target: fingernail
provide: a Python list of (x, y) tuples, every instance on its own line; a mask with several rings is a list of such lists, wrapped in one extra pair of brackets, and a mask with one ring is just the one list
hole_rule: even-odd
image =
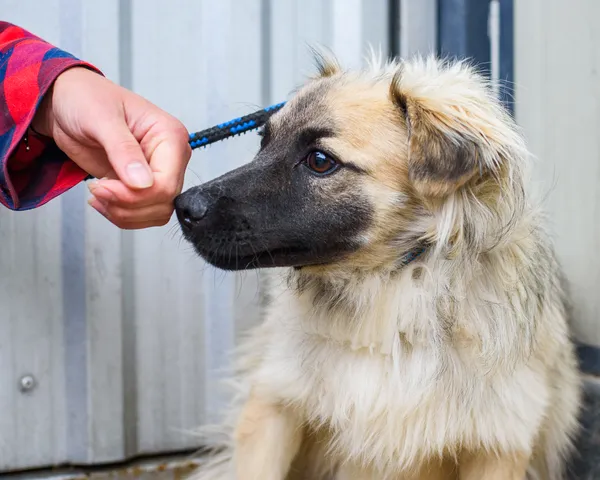
[(115, 197), (113, 192), (102, 186), (98, 185), (92, 187), (90, 185), (90, 191), (94, 196), (100, 200), (107, 201), (105, 202), (110, 202), (114, 201)]
[(107, 207), (106, 204), (105, 204), (94, 197), (93, 197), (88, 200), (88, 204), (96, 210), (102, 215), (107, 218), (109, 218), (109, 215), (107, 211)]
[(129, 164), (126, 168), (127, 172), (130, 183), (134, 186), (138, 188), (147, 188), (153, 185), (153, 176), (148, 166), (137, 162)]

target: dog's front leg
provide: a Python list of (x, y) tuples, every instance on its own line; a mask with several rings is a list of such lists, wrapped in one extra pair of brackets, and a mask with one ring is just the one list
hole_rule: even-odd
[(502, 455), (496, 455), (492, 453), (482, 452), (474, 454), (466, 454), (460, 459), (459, 474), (460, 480), (525, 480), (527, 468), (529, 463), (529, 455), (524, 453), (518, 453)]
[(261, 397), (252, 392), (242, 411), (235, 433), (235, 467), (237, 480), (285, 480), (293, 460), (299, 450), (302, 439), (302, 423), (296, 414), (290, 409)]

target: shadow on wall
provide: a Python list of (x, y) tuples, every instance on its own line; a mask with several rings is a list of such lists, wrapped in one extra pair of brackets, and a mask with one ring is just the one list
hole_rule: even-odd
[(574, 458), (570, 467), (568, 478), (570, 480), (595, 480), (600, 479), (600, 387), (596, 384), (588, 384), (585, 396), (585, 405), (581, 415), (582, 429), (577, 440), (577, 446)]

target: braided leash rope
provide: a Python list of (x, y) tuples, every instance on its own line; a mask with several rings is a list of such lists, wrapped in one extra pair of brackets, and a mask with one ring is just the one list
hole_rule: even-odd
[(200, 148), (225, 139), (256, 129), (264, 125), (269, 118), (283, 107), (286, 102), (281, 102), (242, 117), (237, 118), (210, 128), (189, 134), (189, 143), (192, 149)]

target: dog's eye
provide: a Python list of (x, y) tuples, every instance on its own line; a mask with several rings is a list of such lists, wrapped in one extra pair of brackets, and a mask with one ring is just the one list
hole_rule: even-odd
[(306, 158), (305, 162), (308, 168), (313, 172), (319, 175), (329, 174), (336, 170), (340, 165), (333, 159), (324, 153), (320, 151), (314, 151), (309, 154)]

